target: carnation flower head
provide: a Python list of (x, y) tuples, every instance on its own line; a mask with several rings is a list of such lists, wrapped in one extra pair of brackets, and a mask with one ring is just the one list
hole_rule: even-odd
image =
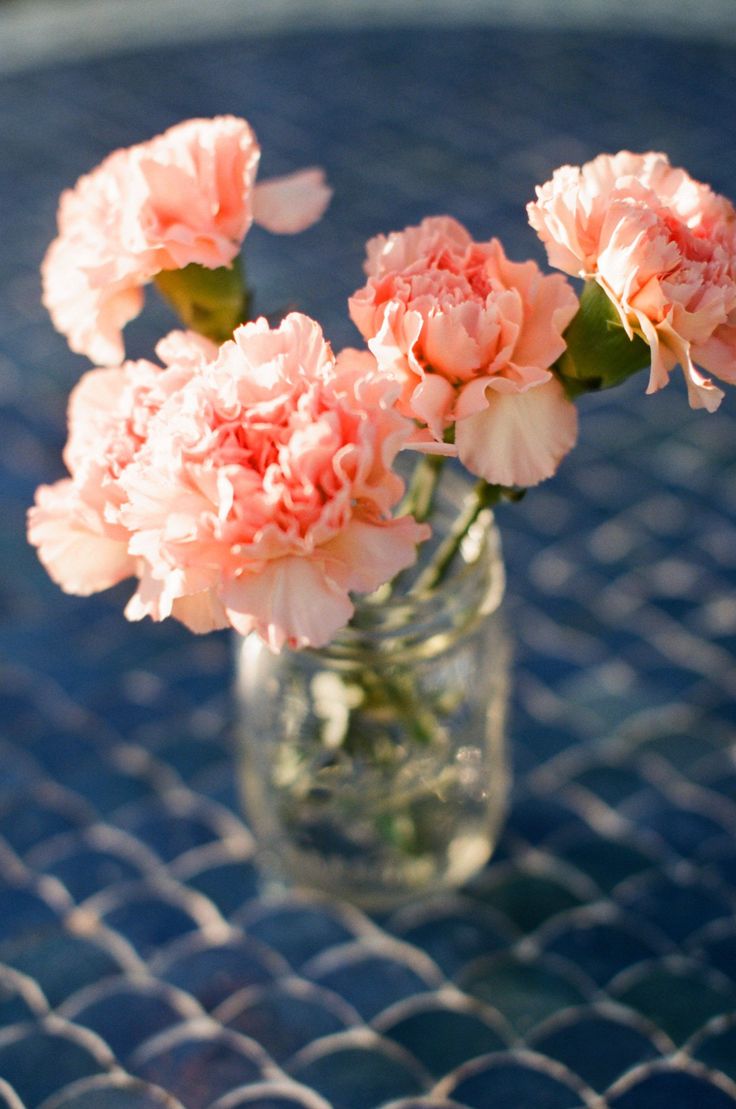
[(230, 625), (243, 634), (257, 632), (270, 647), (324, 645), (354, 612), (350, 592), (371, 592), (415, 560), (417, 543), (428, 537), (428, 529), (409, 517), (391, 518), (390, 513), (403, 492), (403, 483), (390, 467), (411, 432), (411, 424), (394, 409), (395, 383), (378, 372), (368, 352), (344, 351), (336, 359), (316, 322), (295, 312), (274, 329), (263, 319), (243, 326), (220, 349), (218, 358), (168, 398), (149, 427), (148, 439), (119, 479), (126, 498), (119, 516), (131, 535), (128, 551), (141, 562), (140, 585), (126, 612), (130, 618), (175, 616), (197, 632)]
[(71, 393), (68, 410), (69, 434), (63, 457), (71, 477), (38, 488), (28, 519), (28, 537), (53, 580), (69, 593), (86, 595), (109, 587), (137, 572), (138, 562), (128, 549), (130, 534), (120, 520), (120, 509), (125, 497), (119, 479), (145, 442), (151, 420), (171, 394), (177, 391), (217, 350), (204, 338), (190, 333), (172, 332), (155, 349), (164, 366), (144, 360), (124, 363), (121, 367), (97, 368), (85, 374)]
[(51, 244), (42, 265), (43, 298), (56, 328), (66, 336), (72, 349), (103, 365), (116, 364), (123, 360), (122, 328), (143, 308), (143, 286), (159, 273), (181, 269), (193, 263), (212, 269), (231, 266), (254, 219), (274, 233), (300, 232), (321, 217), (331, 195), (320, 169), (310, 169), (256, 185), (260, 148), (249, 123), (234, 116), (221, 116), (210, 119), (193, 119), (177, 125), (149, 141), (116, 151), (61, 196), (58, 217), (58, 236)]
[(724, 393), (699, 371), (698, 366), (730, 383), (736, 382), (736, 212), (730, 202), (680, 169), (671, 166), (665, 154), (621, 152), (614, 155), (603, 154), (582, 166), (562, 166), (537, 191), (537, 201), (528, 205), (529, 220), (546, 246), (550, 263), (566, 272), (596, 282), (609, 298), (628, 337), (640, 336), (649, 346), (651, 354), (650, 393), (664, 387), (675, 364), (684, 368), (691, 406), (716, 409)]
[[(543, 276), (534, 262), (516, 263), (508, 260), (499, 241), (474, 242), (464, 226), (449, 217), (433, 217), (401, 232), (375, 238), (367, 244), (367, 284), (349, 299), (350, 314), (382, 369), (401, 381), (400, 409), (420, 424), (414, 442), (436, 452), (455, 453), (470, 471), (495, 484), (528, 486), (550, 476), (577, 438), (577, 415), (550, 368), (566, 347), (561, 334), (576, 312), (578, 300), (565, 279), (557, 275)], [(454, 437), (454, 446), (444, 441)]]

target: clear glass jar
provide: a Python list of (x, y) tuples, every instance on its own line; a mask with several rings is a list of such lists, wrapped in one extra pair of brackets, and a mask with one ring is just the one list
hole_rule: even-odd
[(386, 908), (422, 893), (459, 885), (482, 867), (492, 852), (506, 806), (508, 778), (505, 750), (505, 713), (508, 696), (509, 650), (500, 610), (505, 585), (498, 530), (491, 511), (485, 510), (472, 526), (441, 586), (421, 589), (420, 575), (455, 517), (466, 487), (459, 479), (448, 484), (420, 563), (389, 595), (386, 588), (357, 602), (354, 618), (326, 648), (272, 654), (255, 635), (238, 641), (239, 763), (246, 817), (256, 837), (258, 863), (265, 879), (320, 890), (370, 909)]

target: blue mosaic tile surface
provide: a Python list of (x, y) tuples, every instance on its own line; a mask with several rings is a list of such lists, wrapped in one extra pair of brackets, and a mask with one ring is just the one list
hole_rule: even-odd
[[(0, 703), (0, 1107), (11, 1109), (483, 1109), (493, 1105), (523, 1109), (720, 1109), (736, 1105), (736, 666), (736, 402), (730, 396), (716, 417), (690, 412), (679, 385), (646, 399), (637, 380), (616, 394), (583, 401), (582, 442), (552, 482), (499, 513), (509, 570), (509, 606), (517, 639), (513, 715), (514, 799), (497, 856), (468, 889), (373, 920), (351, 907), (296, 892), (271, 901), (258, 895), (251, 836), (240, 818), (233, 768), (230, 644), (225, 636), (196, 639), (178, 626), (127, 625), (121, 614), (126, 587), (85, 601), (64, 596), (49, 583), (23, 539), (24, 512), (38, 483), (60, 477), (66, 393), (84, 367), (51, 328), (38, 302), (38, 264), (51, 237), (57, 193), (116, 145), (129, 144), (189, 115), (233, 111), (250, 117), (263, 143), (265, 175), (322, 162), (337, 190), (330, 217), (301, 237), (278, 239), (253, 231), (247, 253), (262, 307), (297, 303), (320, 318), (337, 345), (356, 341), (343, 306), (358, 283), (366, 237), (449, 210), (481, 237), (500, 234), (513, 257), (542, 256), (522, 206), (557, 164), (620, 148), (660, 148), (721, 191), (736, 197), (736, 151), (730, 139), (736, 100), (736, 49), (712, 44), (501, 30), (408, 30), (237, 41), (48, 69), (0, 81), (0, 561)], [(133, 354), (145, 353), (169, 321), (154, 304), (129, 331)]]

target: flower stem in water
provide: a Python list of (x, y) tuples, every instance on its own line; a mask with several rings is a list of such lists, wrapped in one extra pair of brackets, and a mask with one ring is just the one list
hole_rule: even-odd
[(438, 549), (432, 561), (419, 576), (409, 592), (413, 594), (420, 594), (434, 589), (441, 584), (449, 571), (467, 533), (482, 511), (495, 506), (502, 497), (519, 498), (519, 494), (503, 486), (490, 484), (481, 478), (466, 499), (462, 509), (445, 539)]
[(445, 459), (442, 455), (427, 454), (423, 456), (417, 463), (412, 474), (406, 494), (397, 515), (411, 514), (418, 522), (425, 522), (431, 514)]

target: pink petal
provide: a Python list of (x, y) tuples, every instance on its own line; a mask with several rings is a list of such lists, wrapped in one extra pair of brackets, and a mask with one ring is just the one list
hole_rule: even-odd
[(143, 568), (136, 592), (130, 598), (124, 611), (125, 618), (132, 622), (136, 622), (148, 617), (155, 621), (161, 621), (170, 615), (171, 602), (164, 597), (165, 583), (153, 577), (148, 567), (142, 562)]
[(464, 304), (458, 308), (428, 314), (424, 327), (423, 346), (425, 358), (432, 368), (449, 376), (464, 378), (480, 365), (481, 353), (478, 342), (468, 331), (464, 325)]
[(289, 234), (301, 232), (321, 218), (328, 205), (332, 195), (332, 189), (326, 184), (324, 172), (316, 167), (267, 181), (256, 185), (253, 196), (254, 220), (272, 233)]
[(709, 378), (704, 377), (694, 365), (689, 356), (682, 364), (685, 375), (690, 407), (694, 409), (705, 408), (709, 413), (717, 410), (725, 395)]
[(489, 482), (509, 486), (531, 486), (552, 475), (564, 455), (574, 446), (577, 436), (577, 413), (573, 404), (566, 399), (562, 387), (555, 378), (546, 383), (521, 393), (503, 393), (489, 389), (487, 396), (488, 408), (456, 422), (456, 442), (460, 459), (470, 471)]
[(77, 353), (85, 355), (98, 366), (116, 365), (124, 360), (122, 328), (140, 313), (143, 305), (143, 293), (140, 286), (145, 278), (131, 277), (109, 282), (103, 287), (93, 287), (86, 272), (77, 265), (75, 243), (57, 239), (51, 245), (42, 264), (43, 302), (50, 313), (55, 328), (67, 337), (71, 349)]
[(709, 340), (693, 349), (693, 358), (708, 371), (730, 384), (736, 384), (736, 327), (725, 324), (717, 328)]
[(401, 570), (413, 564), (417, 556), (417, 545), (430, 537), (429, 526), (419, 524), (409, 515), (392, 520), (379, 522), (371, 522), (354, 519), (345, 530), (321, 548), (322, 553), (341, 564), (339, 568), (330, 566), (330, 575), (348, 590), (369, 593), (390, 580)]
[(299, 557), (284, 557), (270, 562), (260, 572), (246, 573), (224, 587), (221, 596), (232, 626), (243, 635), (255, 631), (273, 651), (277, 652), (286, 644), (296, 647), (324, 646), (340, 628), (348, 622), (353, 612), (353, 606), (346, 592), (330, 581), (320, 563)]
[(224, 607), (212, 590), (206, 590), (187, 596), (178, 598), (173, 602), (171, 615), (180, 621), (194, 633), (201, 634), (228, 627), (229, 623)]
[(218, 629), (228, 626), (226, 615), (213, 590), (206, 584), (202, 585), (202, 574), (190, 574), (177, 568), (161, 575), (162, 566), (150, 566), (144, 560), (139, 563), (138, 570), (140, 577), (137, 590), (126, 606), (125, 615), (128, 620), (135, 621), (148, 617), (158, 623), (173, 615), (193, 631), (199, 633)]
[(92, 369), (82, 376), (70, 394), (68, 409), (69, 437), (63, 453), (64, 462), (73, 476), (86, 464), (91, 461), (98, 463), (107, 438), (106, 430), (119, 414), (122, 396), (129, 385), (129, 380), (122, 368)]
[(450, 457), (457, 457), (457, 446), (453, 443), (438, 442), (432, 435), (428, 429), (422, 429), (418, 428), (410, 437), (403, 449), (410, 450), (414, 450), (421, 453), (435, 454)]
[(564, 277), (560, 275), (550, 275), (537, 280), (534, 298), (527, 297), (527, 316), (513, 355), (514, 362), (522, 366), (548, 367), (562, 354), (566, 347), (562, 334), (578, 310), (578, 298)]
[(180, 366), (191, 367), (196, 370), (201, 368), (204, 363), (212, 361), (217, 357), (219, 347), (215, 343), (193, 331), (173, 330), (161, 339), (156, 345), (155, 350), (158, 357), (167, 366)]
[[(381, 310), (381, 314), (376, 316), (376, 320), (380, 319), (380, 324), (375, 334), (368, 339), (368, 346), (382, 372), (393, 373), (400, 377), (408, 371), (407, 352), (411, 354), (422, 332), (423, 322), (420, 313), (406, 310), (403, 304), (395, 301), (384, 306)], [(364, 337), (368, 336), (369, 332), (364, 332)]]
[(435, 373), (426, 373), (417, 387), (412, 393), (410, 403), (413, 414), (421, 423), (425, 423), (438, 441), (442, 441), (444, 431), (449, 422), (454, 396), (454, 389), (447, 379)]
[(40, 560), (53, 580), (67, 593), (84, 596), (106, 589), (135, 573), (135, 561), (128, 553), (126, 542), (113, 535), (106, 534), (106, 525), (95, 510), (81, 500), (72, 480), (64, 479), (51, 486), (41, 486), (37, 492), (35, 506), (30, 509), (28, 517), (28, 539), (37, 548)]
[[(465, 385), (458, 395), (455, 407), (455, 416), (456, 422), (462, 421), (478, 413), (482, 413), (487, 409), (489, 402), (489, 388), (498, 393), (504, 393), (517, 394), (523, 390), (517, 381), (502, 375), (478, 377)], [(551, 376), (548, 372), (546, 380)]]

